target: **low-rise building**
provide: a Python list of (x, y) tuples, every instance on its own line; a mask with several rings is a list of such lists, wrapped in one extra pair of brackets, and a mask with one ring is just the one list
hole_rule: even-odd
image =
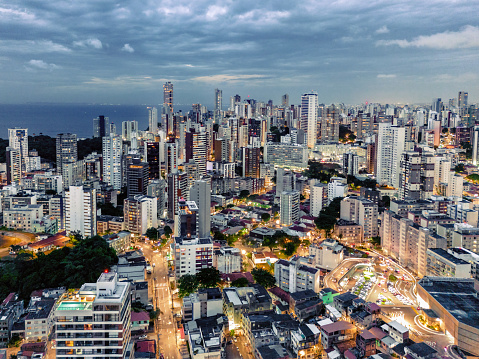
[(388, 332), (389, 336), (395, 340), (396, 342), (401, 343), (407, 342), (409, 339), (409, 329), (404, 326), (396, 321), (392, 321), (388, 323), (387, 322)]
[(33, 232), (33, 225), (35, 221), (39, 221), (43, 216), (43, 205), (35, 204), (29, 204), (31, 205), (19, 206), (14, 206), (7, 210), (4, 210), (3, 215), (3, 226), (9, 228), (13, 228), (17, 230), (21, 230), (29, 232)]
[(331, 270), (335, 268), (342, 262), (344, 254), (344, 247), (336, 241), (328, 238), (324, 240), (318, 244), (312, 244), (309, 248), (309, 253), (313, 258), (313, 262), (314, 266), (327, 270)]
[(34, 304), (29, 306), (28, 311), (29, 311), (25, 318), (25, 341), (47, 341), (53, 328), (54, 320), (54, 306), (57, 300), (48, 298), (44, 298), (34, 302)]
[(221, 313), (217, 315), (210, 317), (198, 319), (187, 323), (187, 338), (189, 346), (190, 356), (193, 359), (220, 359), (224, 357), (224, 349), (222, 345), (224, 338), (224, 331), (227, 324), (226, 320)]
[(213, 259), (213, 266), (219, 270), (222, 273), (226, 274), (236, 272), (240, 272), (242, 265), (242, 260), (240, 251), (238, 248), (230, 247), (222, 247), (219, 249), (214, 250)]
[(199, 289), (196, 293), (191, 294), (187, 297), (183, 298), (183, 317), (185, 322), (202, 318), (214, 316), (223, 312), (223, 301), (221, 292), (219, 288), (207, 288), (203, 289)]
[(325, 325), (321, 327), (321, 342), (324, 349), (326, 349), (343, 342), (355, 339), (356, 333), (356, 327), (352, 324), (341, 320), (334, 323)]
[(305, 290), (310, 289), (317, 293), (320, 291), (321, 274), (321, 270), (312, 266), (309, 263), (308, 259), (303, 257), (294, 256), (289, 261), (283, 260), (278, 260), (275, 264), (274, 272), (277, 285), (282, 289), (288, 292), (292, 293)]
[(129, 249), (131, 242), (131, 233), (126, 231), (120, 231), (119, 233), (111, 234), (104, 235), (103, 237), (107, 242), (109, 246), (115, 250), (117, 254), (123, 253), (124, 252)]
[(351, 221), (344, 220), (340, 218), (334, 226), (334, 235), (339, 238), (343, 241), (350, 243), (360, 243), (364, 241), (364, 235), (362, 226)]
[(316, 354), (313, 347), (319, 343), (320, 331), (314, 324), (301, 323), (298, 328), (298, 329), (291, 332), (291, 344), (293, 352), (299, 357), (306, 359), (314, 358)]

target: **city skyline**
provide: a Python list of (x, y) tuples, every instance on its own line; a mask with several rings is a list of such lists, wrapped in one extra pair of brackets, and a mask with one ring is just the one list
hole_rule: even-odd
[(139, 0), (123, 5), (113, 5), (91, 1), (74, 4), (58, 1), (53, 3), (7, 2), (0, 7), (0, 15), (3, 38), (0, 42), (2, 75), (0, 83), (4, 103), (47, 102), (81, 102), (137, 104), (163, 102), (162, 85), (169, 80), (175, 85), (175, 103), (214, 103), (214, 88), (222, 89), (224, 100), (237, 93), (266, 101), (271, 98), (277, 104), (284, 93), (289, 93), (292, 103), (299, 103), (302, 94), (312, 90), (318, 91), (320, 103), (363, 103), (367, 101), (385, 103), (430, 103), (433, 97), (454, 98), (459, 90), (467, 90), (471, 94), (470, 103), (477, 101), (478, 85), (478, 63), (479, 31), (474, 17), (479, 4), (464, 1), (394, 2), (378, 1), (372, 5), (359, 1), (337, 2), (306, 1), (296, 4), (287, 2), (277, 3), (229, 2), (215, 4), (207, 1), (159, 1)]

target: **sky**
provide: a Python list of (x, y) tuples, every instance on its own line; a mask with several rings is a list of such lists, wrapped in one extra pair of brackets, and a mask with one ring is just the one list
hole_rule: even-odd
[(158, 104), (163, 102), (162, 85), (166, 80), (174, 83), (174, 102), (178, 104), (200, 103), (210, 106), (214, 103), (214, 88), (223, 89), (223, 106), (228, 107), (230, 96), (235, 95), (279, 103), (282, 94), (289, 93), (291, 103), (299, 103), (301, 94), (313, 90), (318, 92), (320, 102), (353, 104), (366, 102), (395, 103), (430, 103), (434, 97), (440, 97), (446, 102), (461, 90), (469, 91), (469, 103), (479, 100), (479, 0), (422, 1), (366, 0), (226, 0), (222, 1), (144, 0), (113, 1), (109, 0), (3, 0), (0, 5), (0, 103), (46, 102), (134, 104)]

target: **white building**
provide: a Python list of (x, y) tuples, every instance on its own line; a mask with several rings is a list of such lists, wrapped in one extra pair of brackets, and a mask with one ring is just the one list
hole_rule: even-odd
[(338, 177), (332, 177), (329, 182), (328, 185), (328, 199), (330, 203), (334, 198), (340, 197), (344, 197), (347, 193), (348, 187), (346, 178)]
[(96, 190), (84, 188), (83, 186), (70, 186), (69, 191), (66, 192), (65, 209), (66, 214), (65, 223), (67, 234), (77, 231), (86, 237), (90, 237), (96, 235)]
[(235, 272), (241, 272), (242, 260), (240, 251), (238, 248), (230, 247), (223, 247), (214, 251), (213, 262), (213, 266), (218, 269), (222, 273), (227, 274)]
[(61, 175), (54, 175), (49, 173), (47, 174), (38, 174), (34, 175), (34, 188), (36, 191), (43, 192), (50, 190), (54, 191), (57, 193), (63, 193), (63, 181)]
[(310, 214), (315, 217), (319, 216), (320, 211), (327, 206), (328, 202), (328, 184), (321, 183), (317, 180), (310, 180)]
[(313, 262), (314, 266), (318, 267), (323, 269), (332, 270), (338, 266), (342, 262), (344, 254), (343, 251), (345, 248), (336, 241), (332, 239), (326, 239), (318, 244), (314, 244), (309, 247), (309, 255), (313, 258)]
[[(84, 283), (78, 291), (65, 293), (58, 301), (55, 312), (56, 358), (63, 359), (92, 357), (111, 358), (121, 358), (126, 359), (132, 357), (132, 348), (130, 343), (131, 333), (130, 282), (119, 282), (116, 273), (102, 273), (96, 283)], [(86, 331), (94, 332), (94, 338), (85, 335)]]
[(28, 156), (29, 151), (28, 148), (28, 129), (24, 128), (15, 128), (13, 129), (8, 129), (9, 141), (9, 147), (10, 147), (19, 151), (20, 160), (21, 164), (21, 171), (23, 174), (26, 170), (26, 159)]
[(346, 176), (347, 175), (355, 176), (359, 174), (359, 157), (357, 154), (348, 152), (350, 153), (347, 153), (343, 154), (343, 172)]
[(314, 92), (310, 93), (302, 94), (301, 101), (301, 112), (300, 129), (304, 130), (306, 135), (306, 143), (309, 148), (314, 148), (317, 138), (318, 107), (318, 94)]
[(223, 313), (223, 303), (221, 291), (219, 288), (206, 288), (204, 289), (200, 289), (196, 292), (183, 299), (183, 317), (186, 322), (202, 318), (215, 316), (215, 315)]
[(279, 167), (283, 167), (306, 168), (308, 165), (308, 161), (309, 151), (307, 146), (284, 143), (269, 142), (264, 146), (264, 150), (263, 157), (265, 163), (269, 163)]
[(275, 264), (274, 269), (274, 273), (277, 285), (282, 289), (288, 292), (292, 293), (305, 290), (310, 289), (317, 293), (319, 293), (321, 287), (320, 282), (320, 269), (312, 267), (309, 263), (308, 259), (303, 257), (293, 256), (289, 261), (280, 259)]
[(404, 127), (393, 126), (391, 123), (379, 123), (377, 151), (377, 182), (380, 184), (386, 184), (395, 188), (399, 188), (399, 181), (400, 161), (402, 153), (405, 151), (405, 143), (406, 135)]
[(139, 195), (125, 199), (123, 208), (124, 212), (124, 219), (125, 229), (135, 234), (144, 234), (148, 228), (158, 228), (158, 219), (157, 210), (158, 212), (157, 197), (152, 197)]
[(456, 174), (454, 171), (450, 171), (449, 177), (449, 181), (447, 186), (446, 195), (448, 197), (453, 196), (462, 198), (463, 190), (463, 178), (460, 174)]
[(177, 279), (186, 274), (190, 274), (195, 275), (200, 270), (204, 268), (212, 267), (213, 263), (213, 240), (209, 237), (207, 238), (176, 238), (172, 246), (172, 250), (174, 254), (175, 264), (175, 273)]
[(102, 138), (102, 145), (103, 167), (103, 181), (113, 186), (115, 190), (120, 190), (122, 186), (122, 173), (121, 169), (122, 151), (122, 140), (121, 136), (112, 133), (110, 136), (106, 136)]
[(355, 197), (351, 196), (345, 198), (341, 201), (340, 218), (349, 221), (356, 223), (363, 226), (364, 239), (365, 237), (367, 239), (378, 235), (378, 205), (372, 201), (361, 197)]
[(14, 206), (9, 209), (3, 211), (3, 226), (9, 228), (13, 228), (17, 230), (22, 230), (27, 232), (31, 232), (33, 227), (34, 221), (41, 219), (43, 216), (43, 205), (39, 204), (32, 204), (24, 206)]
[(299, 220), (300, 202), (300, 191), (288, 191), (286, 192), (282, 192), (280, 198), (280, 223), (284, 226), (288, 226)]

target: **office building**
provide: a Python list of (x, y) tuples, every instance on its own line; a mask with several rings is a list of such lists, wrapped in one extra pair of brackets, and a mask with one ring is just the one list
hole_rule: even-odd
[(318, 94), (313, 92), (302, 95), (301, 102), (301, 110), (300, 129), (304, 130), (306, 135), (306, 143), (308, 148), (312, 148), (315, 146), (317, 138), (318, 107)]
[(370, 238), (378, 235), (378, 204), (366, 199), (362, 197), (351, 196), (345, 198), (341, 201), (340, 218), (349, 221), (356, 223), (363, 226), (364, 234), (364, 238)]
[(95, 138), (108, 136), (110, 133), (110, 129), (109, 118), (102, 115), (101, 115), (96, 118), (93, 119), (93, 137)]
[(175, 262), (175, 273), (177, 279), (186, 274), (190, 274), (194, 275), (202, 269), (212, 267), (213, 263), (213, 242), (211, 237), (205, 238), (199, 238), (175, 237), (172, 246)]
[(211, 186), (208, 181), (202, 180), (198, 180), (193, 182), (193, 184), (189, 191), (189, 200), (195, 202), (198, 209), (198, 237), (201, 238), (209, 237), (211, 230)]
[(122, 187), (122, 140), (121, 136), (112, 134), (112, 133), (108, 136), (103, 137), (102, 142), (103, 171), (103, 181), (107, 183), (112, 186), (116, 190), (120, 190)]
[(261, 149), (258, 147), (248, 146), (242, 148), (243, 152), (242, 156), (243, 164), (243, 177), (247, 177), (260, 178), (260, 167)]
[(381, 185), (385, 184), (397, 188), (399, 187), (400, 162), (402, 153), (405, 151), (405, 128), (403, 127), (394, 126), (390, 123), (379, 123), (377, 150), (377, 166), (376, 170), (377, 182)]
[(96, 221), (96, 190), (85, 188), (82, 186), (70, 186), (68, 191), (66, 192), (65, 207), (66, 216), (65, 221), (65, 227), (68, 234), (75, 232), (80, 232), (85, 237), (91, 237), (95, 235), (97, 226)]
[(77, 142), (77, 138), (76, 134), (67, 133), (63, 134), (58, 134), (56, 138), (56, 159), (57, 173), (62, 174), (64, 164), (76, 162), (78, 159)]
[(132, 197), (138, 195), (147, 195), (147, 190), (149, 174), (149, 166), (147, 162), (142, 162), (138, 159), (134, 158), (127, 168), (127, 191), (128, 197)]
[(280, 198), (280, 221), (281, 225), (286, 226), (290, 226), (295, 222), (299, 220), (300, 204), (300, 191), (286, 191), (281, 193)]
[(357, 154), (351, 153), (346, 153), (344, 154), (343, 155), (343, 172), (346, 176), (351, 175), (351, 176), (355, 176), (359, 174), (359, 158)]
[(158, 111), (156, 107), (150, 107), (152, 108), (148, 108), (149, 128), (149, 132), (150, 132), (156, 135), (158, 132)]
[[(120, 358), (127, 359), (132, 357), (131, 332), (130, 283), (118, 281), (117, 273), (101, 273), (96, 283), (84, 283), (80, 289), (72, 292), (64, 293), (59, 299), (54, 312), (55, 322), (56, 358), (62, 358), (66, 359), (91, 357), (112, 358)], [(90, 337), (86, 332), (92, 332)]]
[(309, 152), (307, 146), (286, 143), (268, 142), (264, 147), (264, 163), (269, 163), (279, 167), (289, 167), (303, 169), (308, 166), (308, 156)]
[(157, 212), (158, 208), (157, 201), (159, 200), (155, 197), (136, 195), (136, 196), (125, 199), (123, 207), (124, 219), (124, 226), (126, 230), (138, 235), (144, 234), (148, 228), (158, 228), (158, 216)]

